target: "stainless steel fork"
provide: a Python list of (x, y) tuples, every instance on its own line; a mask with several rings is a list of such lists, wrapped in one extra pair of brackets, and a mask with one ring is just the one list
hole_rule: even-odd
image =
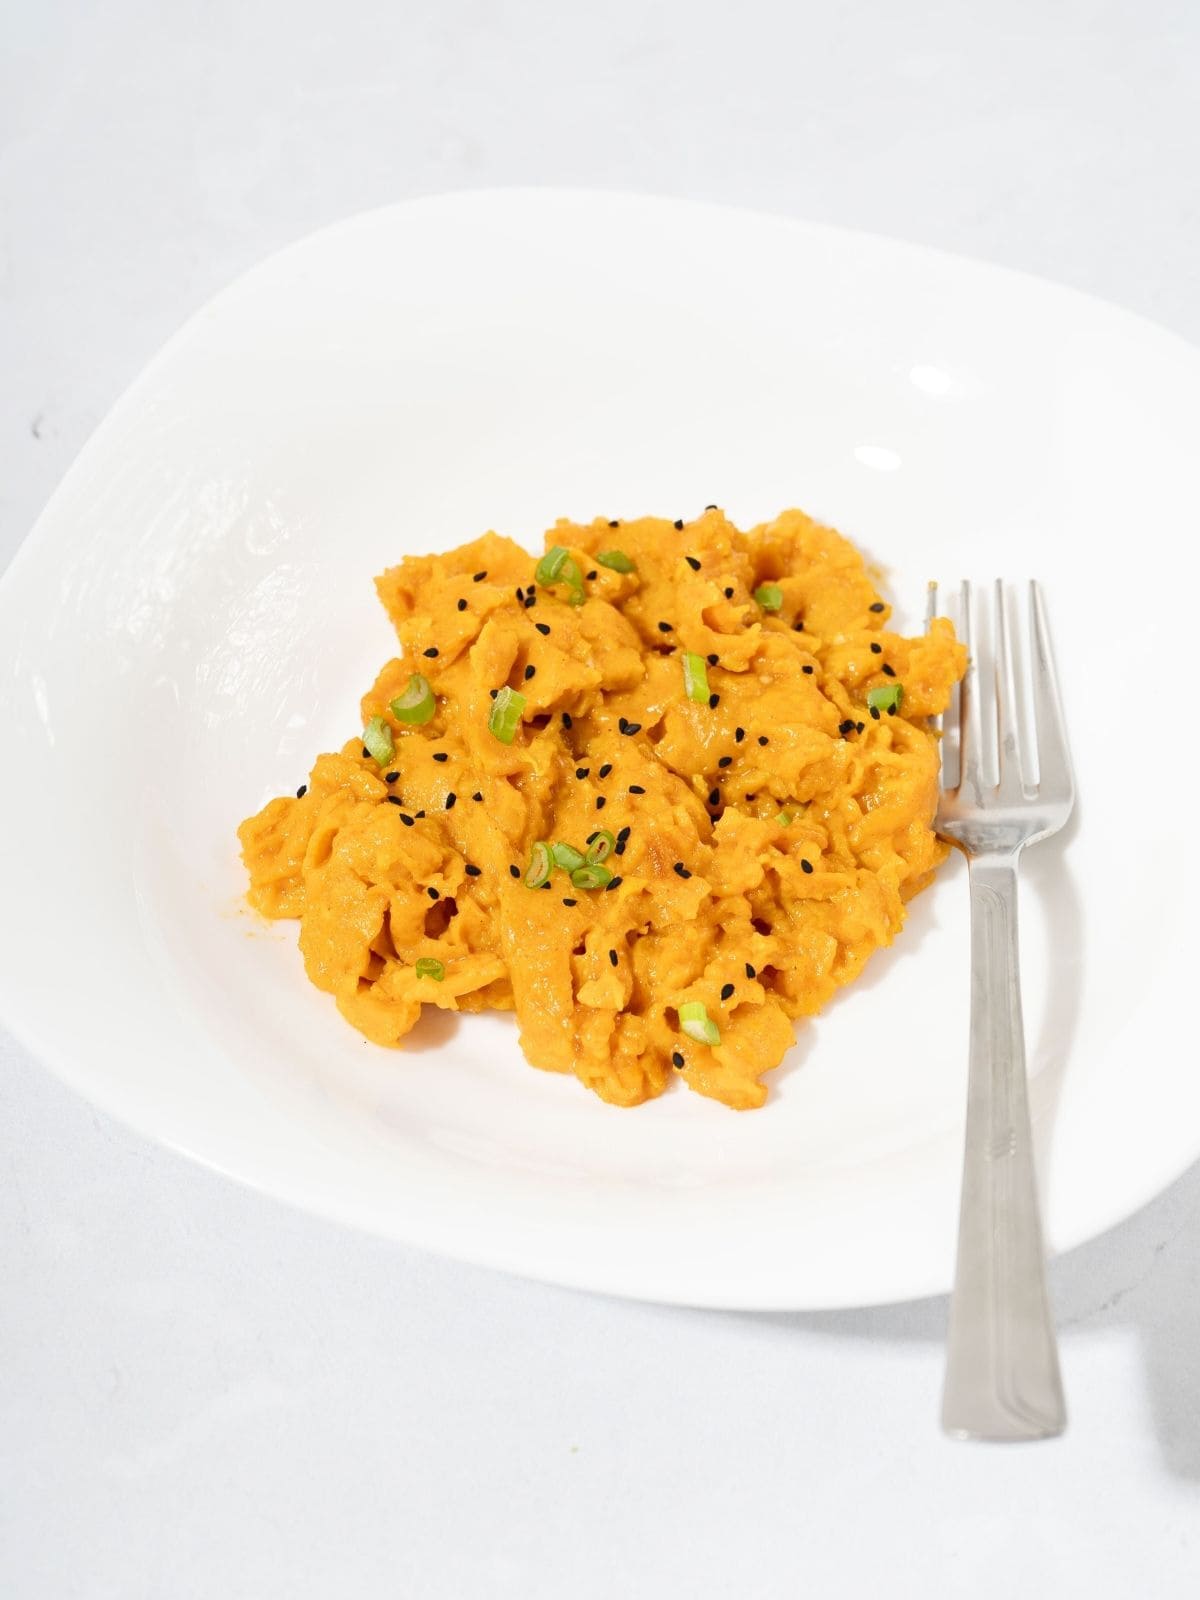
[[(971, 910), (971, 1011), (967, 1119), (956, 1275), (951, 1303), (942, 1415), (943, 1429), (957, 1438), (1028, 1441), (1060, 1434), (1067, 1423), (1055, 1335), (1048, 1302), (1027, 1093), (1017, 936), (1017, 871), (1021, 850), (1062, 828), (1074, 804), (1074, 782), (1042, 598), (1037, 584), (1030, 583), (1023, 627), (1013, 598), (999, 582), (988, 595), (963, 584), (955, 621), (971, 655), (968, 671), (944, 723), (942, 784), (937, 830), (960, 845), (969, 859)], [(937, 610), (936, 585), (930, 592), (930, 616)]]

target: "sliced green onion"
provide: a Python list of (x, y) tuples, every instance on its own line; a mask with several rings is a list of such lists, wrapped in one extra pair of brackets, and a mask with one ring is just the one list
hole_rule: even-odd
[(594, 558), (598, 564), (622, 574), (629, 574), (636, 571), (635, 562), (619, 548), (598, 553)]
[(413, 673), (410, 677), (408, 686), (403, 693), (391, 702), (391, 709), (397, 720), (412, 725), (421, 725), (428, 722), (434, 715), (436, 703), (429, 681), (423, 675)]
[(784, 810), (779, 813), (776, 819), (778, 825), (785, 828), (789, 826), (793, 819), (793, 815), (790, 811)]
[(549, 586), (559, 580), (564, 566), (571, 556), (567, 547), (555, 546), (540, 558), (535, 569), (535, 580), (543, 586)]
[(415, 973), (418, 978), (429, 978), (438, 982), (443, 981), (445, 974), (444, 964), (436, 958), (423, 957), (418, 959), (415, 964)]
[(765, 611), (779, 611), (783, 603), (783, 592), (778, 584), (764, 584), (753, 591), (754, 598)]
[(504, 744), (511, 745), (520, 722), (526, 705), (526, 697), (518, 691), (506, 686), (501, 688), (492, 704), (489, 720), (489, 731)]
[(381, 766), (389, 764), (396, 753), (391, 728), (382, 716), (377, 715), (370, 718), (363, 732), (362, 742), (372, 758)]
[(556, 842), (550, 846), (550, 853), (555, 866), (570, 873), (585, 865), (586, 859), (583, 853), (568, 843)]
[(535, 580), (544, 587), (550, 587), (556, 583), (565, 583), (571, 591), (567, 602), (573, 605), (583, 604), (586, 598), (582, 572), (578, 563), (566, 547), (555, 546), (540, 559), (535, 568)]
[(707, 704), (710, 694), (707, 676), (707, 666), (704, 656), (687, 651), (683, 656), (683, 667), (685, 691), (688, 698), (698, 703)]
[(867, 693), (867, 704), (869, 709), (890, 715), (898, 712), (902, 704), (904, 691), (902, 684), (895, 682), (873, 688)]
[(616, 847), (616, 839), (613, 833), (607, 830), (599, 830), (590, 836), (587, 841), (588, 847), (586, 858), (587, 864), (595, 865), (604, 862)]
[(563, 566), (560, 575), (560, 581), (569, 586), (568, 604), (575, 606), (581, 605), (587, 600), (582, 571), (573, 557), (569, 557), (567, 561)]
[(532, 845), (530, 862), (524, 876), (525, 885), (530, 888), (539, 888), (549, 880), (553, 866), (550, 849), (546, 841), (537, 841)]
[(583, 890), (591, 890), (606, 887), (612, 880), (613, 874), (603, 865), (588, 863), (571, 872), (571, 881), (574, 887)]
[(720, 1031), (708, 1016), (706, 1007), (701, 1002), (686, 1002), (678, 1007), (678, 1012), (681, 1031), (696, 1042), (712, 1045), (719, 1044), (721, 1039)]

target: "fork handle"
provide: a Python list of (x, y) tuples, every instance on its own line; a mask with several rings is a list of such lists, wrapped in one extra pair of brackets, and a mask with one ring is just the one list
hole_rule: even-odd
[(976, 856), (970, 859), (972, 969), (968, 1104), (956, 1274), (951, 1304), (942, 1416), (944, 1430), (957, 1437), (996, 1440), (1028, 1440), (1058, 1435), (1067, 1422), (1054, 1331), (1049, 1308), (1028, 1106), (1017, 936), (1017, 854)]

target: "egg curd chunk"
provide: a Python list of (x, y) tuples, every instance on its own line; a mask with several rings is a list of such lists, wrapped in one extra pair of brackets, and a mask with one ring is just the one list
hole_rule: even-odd
[(364, 733), (318, 759), (298, 796), (274, 799), (238, 829), (254, 907), (267, 917), (296, 919), (306, 973), (367, 1040), (399, 1046), (427, 1003), (453, 1011), (516, 1010), (523, 1052), (534, 1066), (575, 1076), (609, 1103), (630, 1107), (662, 1093), (672, 1079), (738, 1110), (763, 1105), (766, 1074), (793, 1044), (795, 1020), (813, 1014), (903, 926), (906, 900), (929, 882), (947, 852), (933, 831), (938, 779), (938, 738), (929, 726), (965, 669), (967, 654), (944, 619), (915, 639), (897, 633), (857, 550), (839, 534), (793, 509), (745, 534), (713, 507), (689, 524), (659, 519), (555, 525), (540, 563), (514, 542), (490, 533), (449, 553), (405, 559), (376, 582), (401, 644), (362, 701)]

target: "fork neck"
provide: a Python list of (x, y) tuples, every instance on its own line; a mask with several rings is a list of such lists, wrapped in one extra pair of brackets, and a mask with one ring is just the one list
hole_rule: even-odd
[(979, 873), (1015, 873), (1023, 846), (1023, 842), (1015, 844), (970, 851), (966, 852), (970, 870), (973, 875)]

